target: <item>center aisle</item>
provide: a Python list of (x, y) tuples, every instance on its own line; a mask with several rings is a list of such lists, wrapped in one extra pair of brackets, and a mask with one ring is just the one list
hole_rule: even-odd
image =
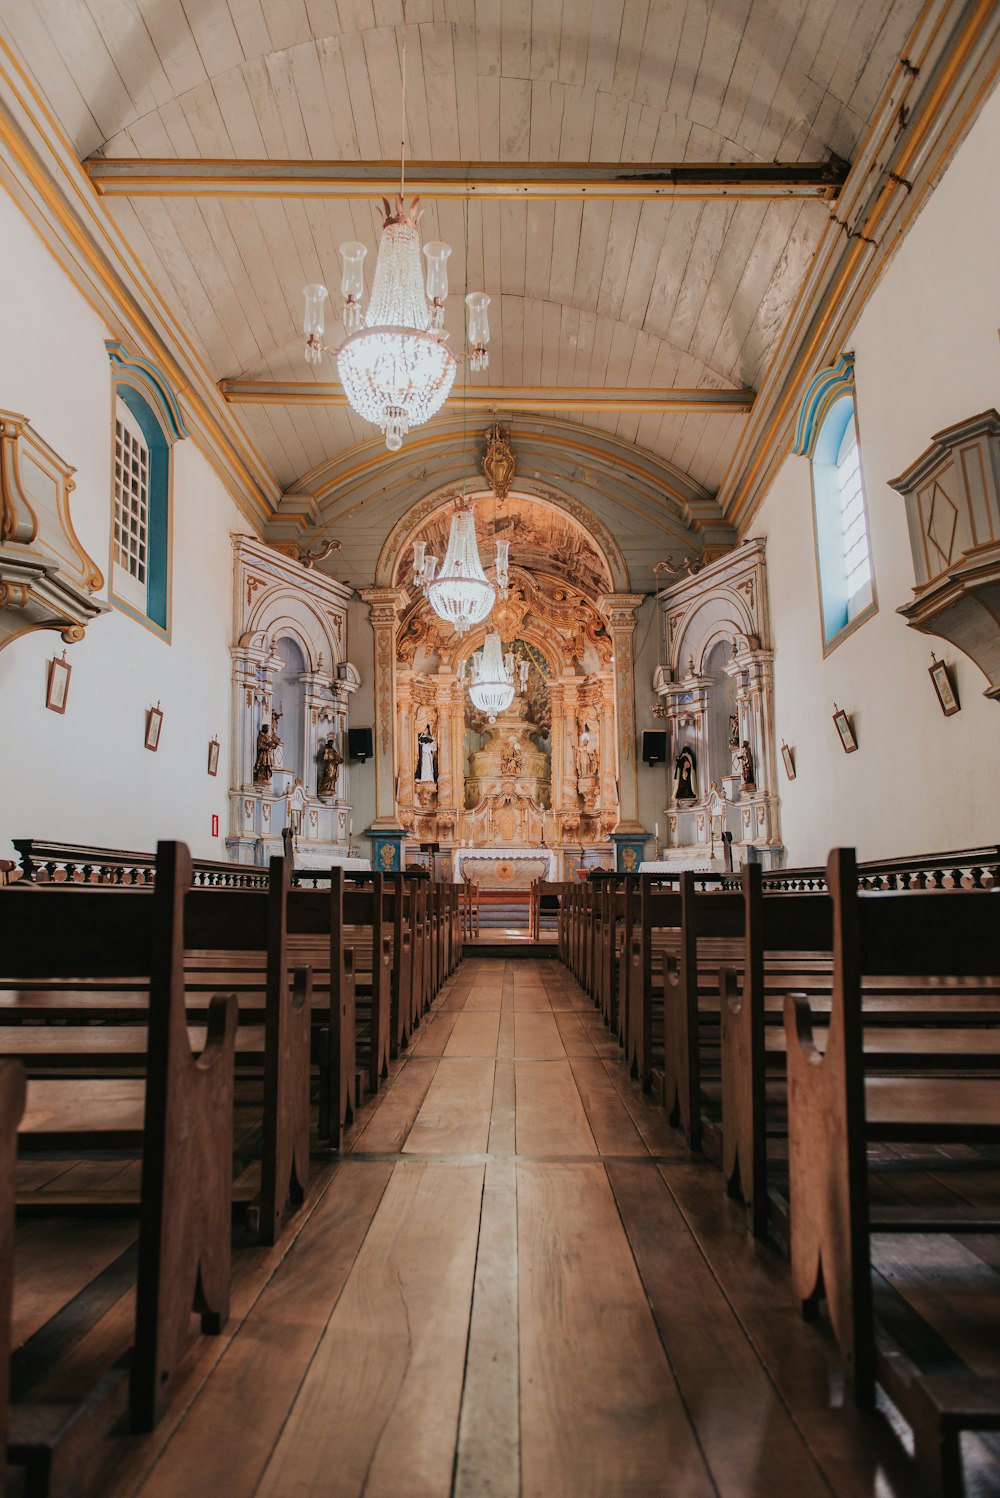
[(905, 1493), (892, 1479), (895, 1446), (874, 1418), (831, 1407), (829, 1372), (836, 1362), (815, 1330), (801, 1327), (777, 1256), (748, 1239), (712, 1168), (689, 1157), (657, 1108), (630, 1082), (593, 1006), (557, 961), (466, 959), (354, 1137), (301, 1230), (264, 1285), (234, 1309), (243, 1318), (215, 1365), (192, 1391), (188, 1411), (146, 1456), (143, 1479), (111, 1484), (108, 1492), (166, 1498), (189, 1492), (265, 1498), (559, 1498), (563, 1495), (793, 1495)]

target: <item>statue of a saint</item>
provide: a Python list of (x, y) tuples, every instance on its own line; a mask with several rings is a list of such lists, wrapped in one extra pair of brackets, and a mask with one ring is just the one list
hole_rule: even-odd
[(419, 761), (417, 781), (421, 783), (436, 783), (437, 779), (436, 766), (437, 741), (433, 738), (429, 722), (418, 736)]
[(693, 751), (686, 745), (680, 752), (675, 763), (674, 784), (674, 795), (676, 800), (697, 800), (697, 780), (696, 761)]
[(293, 836), (298, 836), (302, 834), (303, 814), (306, 803), (306, 798), (300, 778), (296, 777), (293, 789), (287, 799), (287, 825)]
[(269, 784), (272, 778), (274, 765), (274, 750), (281, 742), (275, 732), (269, 730), (267, 723), (262, 723), (257, 737), (255, 760), (253, 770), (253, 784)]
[(580, 736), (576, 752), (578, 778), (582, 778), (597, 775), (599, 766), (599, 760), (597, 734), (590, 730), (589, 724), (585, 722), (583, 731)]
[(328, 738), (321, 746), (318, 756), (320, 767), (318, 776), (317, 793), (320, 797), (333, 797), (336, 793), (339, 769), (343, 762), (342, 756), (338, 751), (332, 738)]
[(272, 752), (272, 769), (283, 768), (283, 742), (279, 735), (279, 723), (283, 713), (280, 708), (272, 709), (271, 718), (271, 736), (273, 741)]
[(738, 758), (741, 777), (741, 784), (743, 788), (751, 788), (755, 787), (753, 756), (749, 741), (744, 738)]
[(502, 775), (516, 776), (520, 775), (522, 768), (522, 755), (520, 745), (515, 735), (511, 734), (501, 747), (500, 754), (500, 770)]

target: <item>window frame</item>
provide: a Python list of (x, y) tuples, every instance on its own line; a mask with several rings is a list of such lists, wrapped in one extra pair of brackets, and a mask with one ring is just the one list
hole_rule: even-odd
[[(173, 476), (172, 441), (144, 390), (122, 370), (112, 375), (111, 449), (109, 551), (109, 599), (117, 609), (169, 642), (171, 634), (173, 508)], [(120, 399), (141, 434), (149, 452), (145, 606), (137, 600), (137, 587), (119, 586), (123, 571), (122, 564), (117, 561), (114, 529), (117, 505), (115, 477), (118, 405)]]
[[(809, 454), (814, 542), (821, 640), (824, 658), (831, 654), (843, 641), (878, 612), (878, 604), (861, 444), (852, 380), (850, 389), (841, 389), (829, 403), (815, 432)], [(851, 597), (845, 595), (846, 573), (831, 578), (829, 560), (824, 570), (824, 557), (836, 556), (840, 561), (846, 560), (842, 522), (841, 493), (838, 474), (838, 459), (845, 435), (850, 429), (852, 433), (857, 453), (861, 506), (865, 529), (869, 568), (869, 581)]]

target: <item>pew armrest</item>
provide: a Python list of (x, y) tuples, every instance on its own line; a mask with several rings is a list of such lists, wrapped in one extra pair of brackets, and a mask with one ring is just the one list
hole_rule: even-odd
[(729, 1010), (733, 1015), (737, 1015), (741, 1012), (743, 1005), (742, 986), (738, 984), (736, 970), (730, 967), (723, 967), (719, 969), (720, 987), (720, 1004)]
[(823, 1059), (823, 1054), (814, 1042), (813, 1017), (808, 995), (803, 992), (788, 992), (784, 999), (784, 1012), (786, 1033), (789, 1049), (793, 1038), (807, 1061), (814, 1065), (819, 1065)]

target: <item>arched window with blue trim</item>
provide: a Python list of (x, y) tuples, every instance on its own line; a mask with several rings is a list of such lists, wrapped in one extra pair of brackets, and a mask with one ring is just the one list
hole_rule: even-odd
[(876, 612), (866, 507), (855, 418), (853, 355), (847, 354), (813, 379), (803, 405), (793, 450), (810, 460), (824, 651), (833, 648), (845, 634)]
[(149, 361), (129, 358), (121, 344), (107, 343), (114, 372), (114, 420), (111, 559), (111, 597), (118, 606), (169, 636), (172, 443), (187, 434), (176, 399), (162, 375)]

